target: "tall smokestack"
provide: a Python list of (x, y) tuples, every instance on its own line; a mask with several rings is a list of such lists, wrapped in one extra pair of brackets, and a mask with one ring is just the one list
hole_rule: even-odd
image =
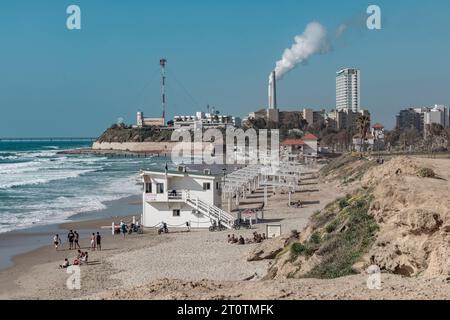
[(268, 103), (269, 109), (277, 109), (276, 89), (276, 71), (272, 71), (269, 77), (268, 94)]

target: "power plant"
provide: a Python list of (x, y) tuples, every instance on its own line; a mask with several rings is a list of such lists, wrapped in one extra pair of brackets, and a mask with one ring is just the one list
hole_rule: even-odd
[(268, 103), (269, 109), (277, 109), (276, 90), (276, 71), (272, 71), (269, 77), (268, 92)]
[(278, 122), (279, 118), (279, 116), (277, 106), (277, 102), (276, 81), (276, 71), (272, 71), (270, 74), (269, 78), (268, 89), (268, 102), (267, 117), (268, 121), (277, 122)]

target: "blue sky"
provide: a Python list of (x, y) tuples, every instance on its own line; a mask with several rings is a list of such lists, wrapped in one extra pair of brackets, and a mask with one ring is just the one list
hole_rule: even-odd
[[(332, 109), (335, 101), (335, 72), (342, 67), (356, 67), (362, 70), (362, 104), (372, 112), (373, 120), (393, 127), (396, 113), (402, 107), (414, 105), (450, 104), (450, 41), (450, 2), (445, 0), (423, 1), (350, 1), (320, 0), (310, 1), (290, 0), (228, 1), (172, 0), (161, 1), (51, 0), (18, 0), (0, 2), (0, 136), (96, 136), (122, 116), (127, 122), (134, 122), (136, 111), (141, 109), (148, 117), (161, 115), (158, 71), (159, 57), (168, 58), (168, 115), (193, 113), (210, 103), (222, 112), (242, 116), (267, 104), (267, 77), (286, 48), (291, 46), (295, 35), (301, 34), (309, 22), (318, 20), (332, 32), (343, 22), (359, 21), (370, 4), (377, 4), (382, 8), (383, 23), (381, 31), (369, 31), (354, 23), (352, 28), (330, 53), (312, 57), (308, 63), (293, 70), (278, 83), (278, 105), (293, 110), (308, 107)], [(71, 4), (80, 5), (82, 12), (82, 31), (69, 31), (66, 27), (66, 7)]]

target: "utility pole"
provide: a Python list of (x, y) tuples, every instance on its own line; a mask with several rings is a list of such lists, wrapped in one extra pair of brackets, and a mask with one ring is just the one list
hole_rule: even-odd
[(160, 59), (161, 72), (162, 82), (161, 93), (162, 91), (162, 112), (163, 126), (167, 125), (166, 124), (165, 111), (166, 113), (166, 105), (165, 86), (166, 74), (165, 69), (167, 61), (165, 58), (161, 58), (163, 59)]

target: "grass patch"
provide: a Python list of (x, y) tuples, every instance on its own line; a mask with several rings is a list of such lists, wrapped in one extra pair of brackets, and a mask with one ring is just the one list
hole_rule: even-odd
[(312, 256), (320, 247), (321, 241), (322, 239), (320, 234), (316, 232), (312, 234), (309, 240), (304, 243), (293, 243), (290, 249), (290, 255), (291, 261), (293, 261), (300, 256), (303, 256), (308, 258)]
[[(373, 216), (368, 213), (369, 207), (373, 196), (365, 194), (352, 198), (349, 202), (349, 206), (344, 208), (338, 215), (343, 215), (346, 220), (345, 225), (346, 227), (344, 231), (326, 236), (321, 245), (315, 252), (322, 257), (322, 262), (308, 273), (305, 277), (322, 278), (335, 278), (353, 274), (352, 266), (365, 254), (374, 242), (378, 226)], [(333, 226), (334, 221), (327, 226), (326, 231), (330, 231), (338, 225)]]
[(436, 176), (435, 172), (430, 168), (421, 168), (417, 170), (417, 175), (422, 178), (435, 178)]
[(375, 240), (378, 226), (374, 218), (369, 212), (370, 205), (373, 199), (371, 194), (366, 191), (362, 190), (356, 193), (337, 200), (328, 209), (314, 215), (313, 220), (313, 227), (315, 231), (308, 240), (302, 243), (295, 243), (290, 246), (290, 255), (291, 261), (295, 261), (300, 255), (308, 259), (315, 254), (320, 257), (321, 263), (315, 267), (303, 277), (328, 279), (350, 275), (354, 273), (352, 267), (370, 248)]
[(331, 233), (335, 231), (338, 225), (338, 221), (337, 220), (333, 220), (332, 222), (327, 225), (325, 229), (327, 233)]

